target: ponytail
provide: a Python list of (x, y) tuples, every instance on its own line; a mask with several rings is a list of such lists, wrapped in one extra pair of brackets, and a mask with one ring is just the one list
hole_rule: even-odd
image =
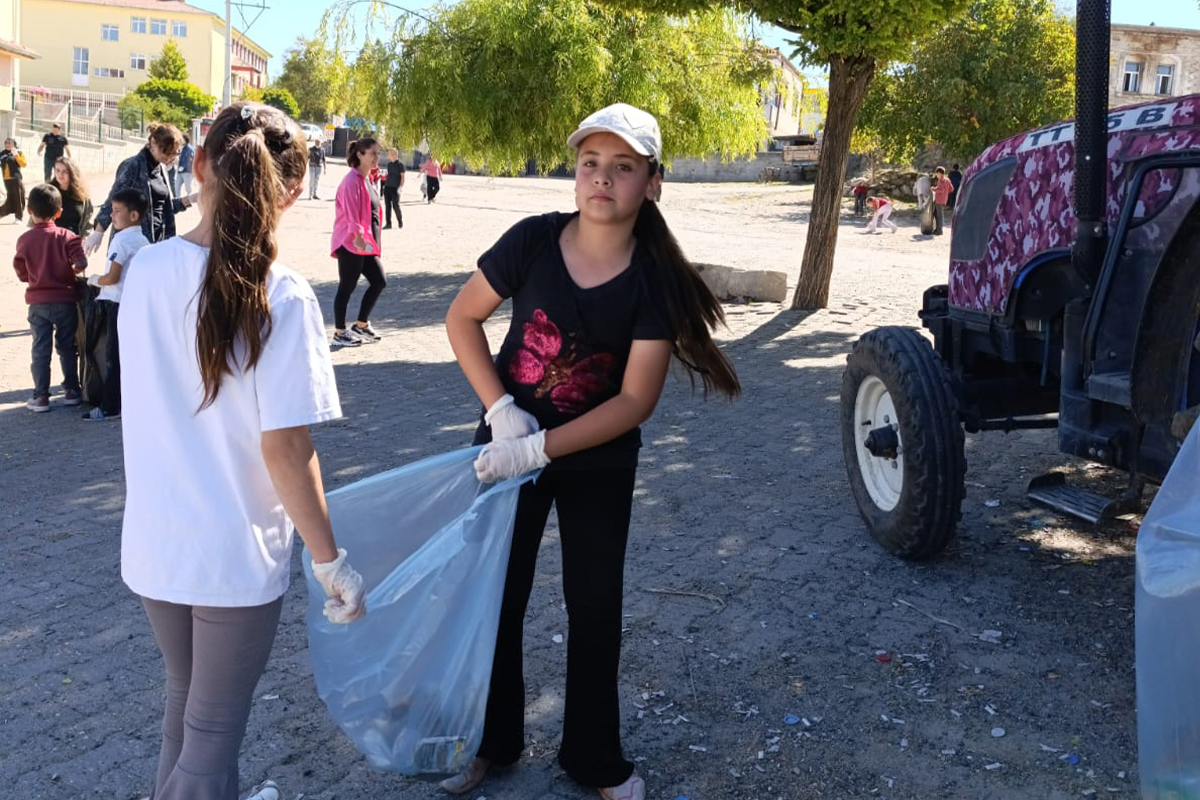
[[(198, 296), (197, 353), (204, 393), (201, 410), (215, 402), (223, 376), (237, 369), (253, 369), (273, 328), (266, 290), (267, 276), (277, 254), (276, 227), (290, 189), (300, 181), (308, 159), (296, 123), (277, 110), (258, 104), (239, 103), (226, 108), (213, 124), (204, 144), (209, 192), (206, 197), (213, 235), (205, 273)], [(240, 341), (245, 363), (237, 363), (237, 345)]]
[(654, 201), (643, 200), (634, 228), (635, 237), (651, 256), (664, 295), (668, 320), (675, 335), (673, 353), (686, 369), (694, 387), (696, 374), (702, 379), (705, 394), (714, 389), (732, 400), (742, 392), (734, 367), (712, 339), (710, 331), (726, 320), (720, 303), (685, 256)]

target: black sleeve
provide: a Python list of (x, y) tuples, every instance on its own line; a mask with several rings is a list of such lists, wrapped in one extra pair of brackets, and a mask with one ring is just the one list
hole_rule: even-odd
[(45, 134), (42, 139), (42, 143), (45, 144), (49, 144), (50, 134)]
[(518, 292), (523, 285), (537, 246), (544, 243), (547, 235), (553, 232), (552, 214), (526, 218), (505, 232), (496, 243), (479, 258), (478, 266), (495, 292), (503, 298), (509, 298)]
[(632, 340), (663, 340), (674, 341), (676, 336), (667, 313), (665, 296), (657, 266), (647, 261), (643, 266), (645, 279), (639, 282), (640, 289), (636, 301), (633, 321)]

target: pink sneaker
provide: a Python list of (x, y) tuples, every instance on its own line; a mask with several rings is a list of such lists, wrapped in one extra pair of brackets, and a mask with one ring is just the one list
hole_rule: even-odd
[(605, 800), (645, 800), (645, 785), (643, 780), (634, 772), (626, 781), (616, 787), (602, 788), (598, 790), (601, 797)]

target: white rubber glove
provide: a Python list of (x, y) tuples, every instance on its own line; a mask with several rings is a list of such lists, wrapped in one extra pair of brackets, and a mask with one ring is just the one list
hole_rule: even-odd
[(478, 481), (485, 483), (490, 483), (518, 476), (545, 466), (551, 461), (545, 454), (545, 430), (540, 430), (531, 435), (513, 439), (504, 439), (487, 444), (474, 462), (474, 466)]
[(366, 613), (365, 596), (362, 576), (346, 563), (346, 549), (339, 548), (337, 557), (334, 561), (325, 563), (312, 563), (313, 573), (329, 598), (325, 603), (323, 613), (330, 622), (341, 624), (353, 622)]
[(100, 276), (97, 274), (92, 274), (87, 277), (87, 283), (89, 286), (98, 287), (99, 285), (99, 280)]
[(537, 431), (540, 427), (536, 418), (516, 405), (513, 397), (509, 394), (505, 394), (489, 408), (484, 417), (485, 423), (490, 426), (493, 440), (512, 439), (527, 436)]
[(96, 251), (100, 246), (103, 240), (104, 231), (95, 230), (84, 239), (84, 246), (85, 254), (90, 255)]

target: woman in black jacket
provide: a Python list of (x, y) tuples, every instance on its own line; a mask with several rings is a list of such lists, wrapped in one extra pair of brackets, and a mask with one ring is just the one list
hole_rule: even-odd
[(92, 217), (94, 210), (87, 188), (74, 161), (67, 156), (57, 158), (53, 166), (53, 176), (50, 183), (58, 189), (62, 197), (62, 213), (55, 221), (56, 226), (69, 229), (78, 235), (85, 235), (92, 230)]
[(6, 195), (5, 201), (0, 208), (0, 219), (12, 213), (18, 222), (23, 218), (25, 207), (25, 195), (21, 169), (25, 164), (25, 158), (19, 149), (14, 138), (7, 138), (4, 142), (4, 149), (0, 151), (0, 174), (3, 178)]
[(94, 231), (85, 241), (85, 248), (89, 254), (98, 248), (103, 238), (102, 234), (111, 225), (111, 199), (114, 193), (131, 187), (144, 193), (148, 202), (147, 212), (142, 219), (142, 231), (149, 242), (156, 243), (176, 235), (175, 216), (194, 203), (194, 195), (175, 199), (165, 167), (176, 159), (183, 145), (182, 134), (174, 125), (163, 123), (149, 125), (147, 145), (139, 152), (121, 163), (108, 197), (97, 213)]

